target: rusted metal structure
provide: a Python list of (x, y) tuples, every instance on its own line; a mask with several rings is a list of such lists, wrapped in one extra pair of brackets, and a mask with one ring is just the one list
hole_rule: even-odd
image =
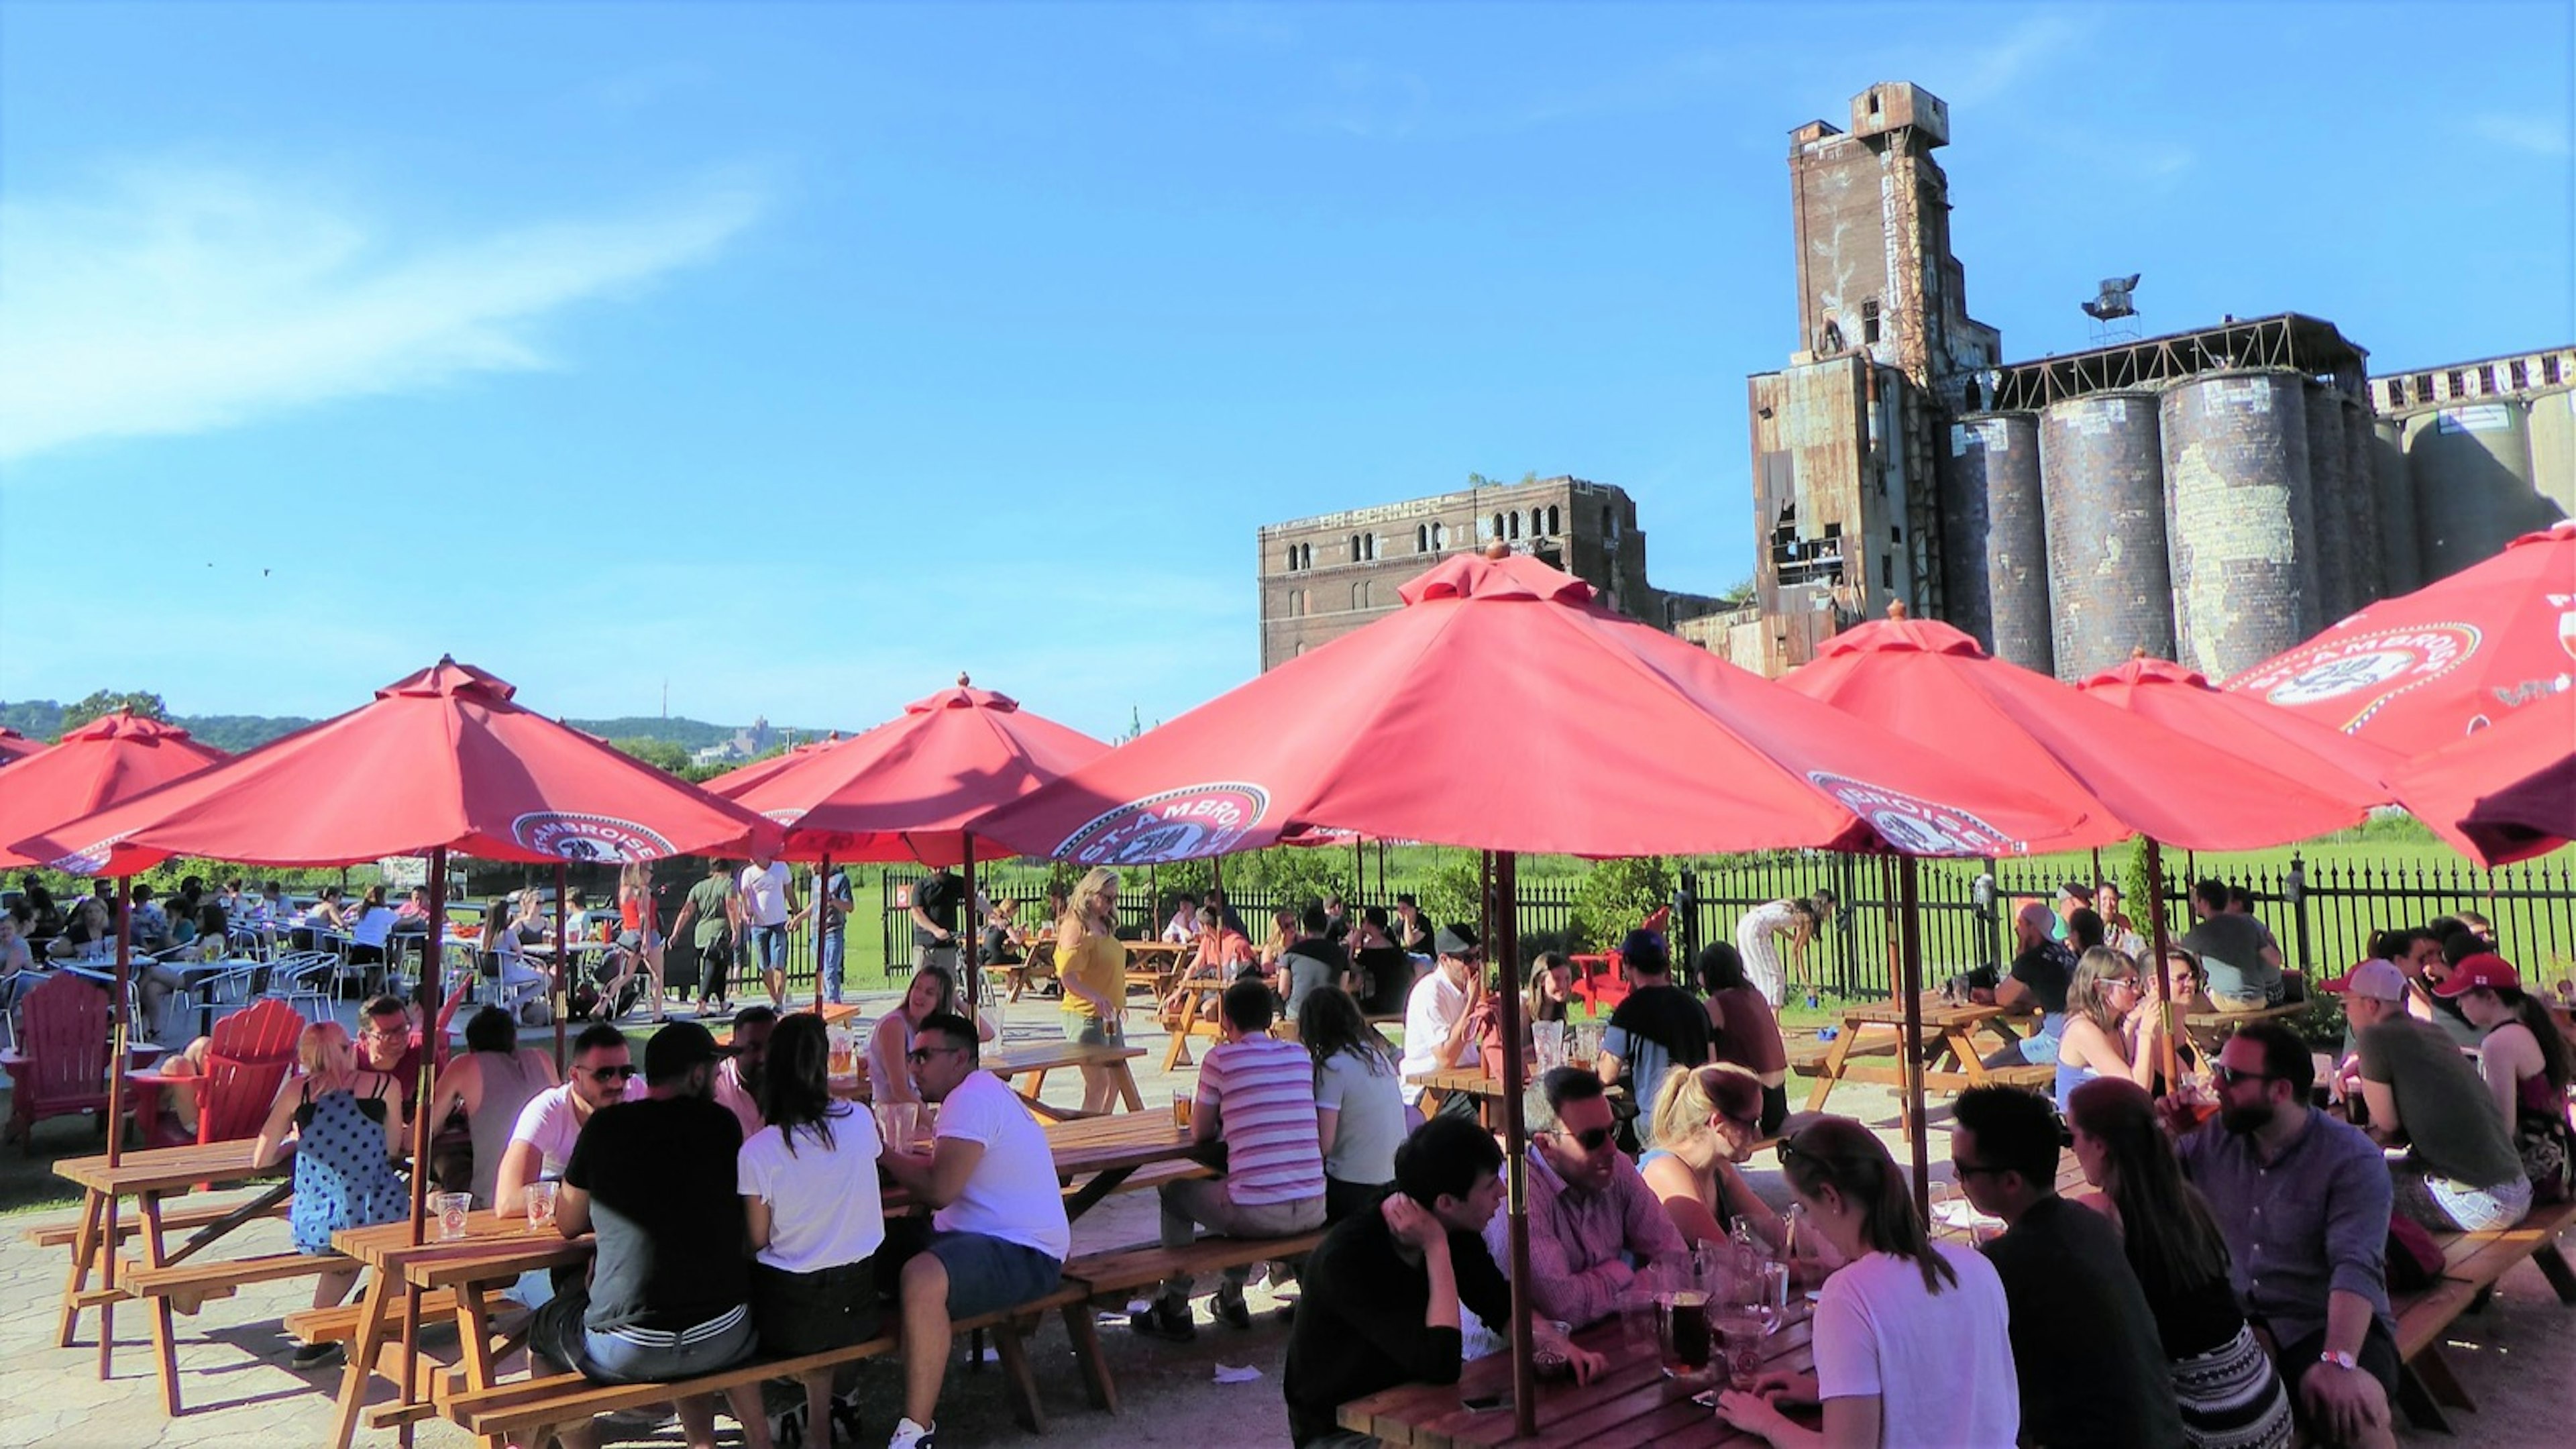
[(2298, 314), (2282, 314), (2258, 319), (2230, 319), (2219, 325), (2001, 367), (1995, 373), (1990, 406), (1997, 409), (2040, 409), (2056, 401), (2103, 392), (2154, 389), (2209, 373), (2245, 369), (2282, 369), (2313, 378), (2330, 379), (2337, 390), (2359, 395), (2366, 379), (2367, 353), (2343, 338), (2332, 323)]
[(1994, 656), (2046, 674), (2055, 670), (2038, 421), (2032, 413), (1968, 415), (1952, 425), (1942, 485), (1948, 621), (1984, 642)]
[(2173, 594), (2169, 570), (2157, 395), (2133, 390), (2062, 399), (2042, 412), (2039, 430), (2055, 667), (2060, 678), (2078, 678), (2112, 667), (2140, 648), (2160, 659), (2174, 656)]
[(2319, 527), (2308, 492), (2314, 472), (2307, 404), (2312, 387), (2293, 372), (2255, 371), (2212, 374), (2173, 386), (2160, 395), (2162, 445), (2171, 517), (2168, 546), (2179, 656), (2217, 677), (2248, 667), (2306, 639), (2317, 623), (2312, 603)]

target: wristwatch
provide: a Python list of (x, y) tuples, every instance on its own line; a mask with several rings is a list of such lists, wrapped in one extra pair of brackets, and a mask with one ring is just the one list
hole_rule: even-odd
[(2351, 1353), (2328, 1350), (2321, 1353), (2318, 1360), (2320, 1364), (2332, 1365), (2348, 1370), (2356, 1369), (2358, 1365), (2355, 1356)]

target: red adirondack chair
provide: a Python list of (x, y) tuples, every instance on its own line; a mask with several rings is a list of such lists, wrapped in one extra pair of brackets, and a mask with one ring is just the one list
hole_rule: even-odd
[(281, 999), (264, 999), (217, 1022), (212, 1033), (202, 1075), (181, 1076), (167, 1072), (135, 1073), (130, 1079), (137, 1089), (136, 1117), (148, 1144), (157, 1145), (189, 1141), (177, 1128), (161, 1125), (159, 1094), (166, 1091), (194, 1093), (197, 1129), (193, 1140), (200, 1144), (247, 1139), (257, 1134), (282, 1082), (295, 1065), (296, 1043), (307, 1022)]
[[(1598, 1011), (1613, 1009), (1627, 997), (1630, 987), (1624, 972), (1622, 954), (1616, 948), (1599, 955), (1581, 955), (1570, 958), (1578, 977), (1570, 986), (1571, 995)], [(1659, 934), (1665, 934), (1672, 912), (1668, 905), (1659, 907), (1641, 922), (1641, 928)], [(1676, 976), (1687, 977), (1687, 963), (1676, 963)]]
[(66, 973), (57, 975), (34, 988), (21, 1002), (19, 1046), (0, 1054), (0, 1063), (11, 1079), (12, 1110), (8, 1133), (32, 1156), (32, 1125), (46, 1117), (105, 1111), (108, 1103), (109, 995), (86, 980)]

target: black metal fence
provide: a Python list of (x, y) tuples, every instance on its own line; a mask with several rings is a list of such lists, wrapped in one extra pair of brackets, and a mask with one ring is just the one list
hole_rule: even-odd
[[(2566, 854), (2487, 872), (2464, 862), (2310, 863), (2295, 853), (2285, 867), (2208, 872), (2211, 877), (2249, 890), (2292, 964), (2316, 977), (2339, 974), (2367, 954), (2371, 934), (2471, 909), (2492, 920), (2502, 949), (2534, 981), (2565, 974), (2576, 959), (2576, 859)], [(1743, 914), (1767, 903), (1830, 891), (1839, 905), (1835, 919), (1791, 969), (1793, 991), (1812, 989), (1847, 999), (1881, 998), (1893, 991), (1899, 953), (1897, 864), (1891, 859), (1812, 852), (1702, 862), (1682, 872), (1672, 946), (1684, 960), (1710, 941), (1733, 940)], [(2070, 874), (2065, 865), (2010, 861), (1922, 861), (1917, 875), (1927, 981), (2009, 960), (2011, 914), (2023, 900), (2049, 901)], [(1516, 919), (1526, 954), (1564, 947), (1574, 934), (1576, 887), (1546, 880), (1521, 886)], [(896, 973), (909, 972), (911, 949), (905, 903), (919, 872), (887, 871), (881, 888), (885, 959)], [(1045, 875), (1041, 871), (1005, 865), (980, 881), (989, 896), (1017, 901), (1022, 922), (1036, 926), (1045, 912)], [(2179, 936), (2192, 922), (2187, 896), (2199, 868), (2191, 856), (2177, 851), (2166, 856), (2167, 930)], [(1227, 888), (1227, 899), (1256, 942), (1268, 939), (1270, 912), (1282, 903), (1268, 890)], [(1164, 903), (1134, 889), (1120, 897), (1120, 927), (1147, 938), (1161, 931)], [(2132, 897), (2125, 906), (2144, 931), (2147, 902)], [(1388, 895), (1418, 887), (1398, 878), (1388, 883)]]

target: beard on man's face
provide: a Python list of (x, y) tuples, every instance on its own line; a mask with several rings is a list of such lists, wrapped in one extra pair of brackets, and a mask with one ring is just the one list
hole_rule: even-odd
[(2227, 1131), (2240, 1135), (2248, 1135), (2271, 1125), (2277, 1115), (2277, 1107), (2267, 1098), (2250, 1105), (2230, 1105), (2222, 1108), (2221, 1121)]

